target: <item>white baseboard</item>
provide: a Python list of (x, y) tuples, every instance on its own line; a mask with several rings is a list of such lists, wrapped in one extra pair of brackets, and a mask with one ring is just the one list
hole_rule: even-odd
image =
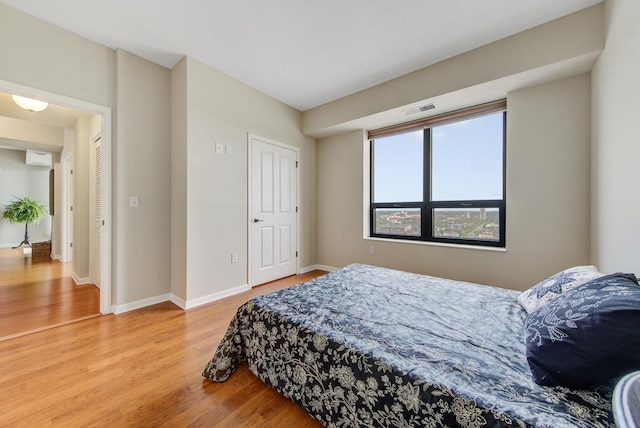
[(186, 301), (172, 293), (169, 296), (169, 300), (177, 306), (184, 310), (185, 309), (187, 304)]
[(245, 284), (245, 285), (238, 286), (233, 288), (198, 298), (189, 300), (186, 301), (184, 309), (189, 309), (219, 300), (223, 298), (231, 296), (252, 289), (249, 285)]
[(313, 265), (300, 269), (300, 274), (308, 273), (309, 272), (315, 270), (322, 270), (330, 272), (332, 272), (338, 269), (338, 268), (333, 267), (329, 266), (316, 264), (317, 265)]
[(90, 277), (79, 278), (76, 274), (75, 272), (72, 272), (71, 276), (73, 280), (76, 284), (77, 285), (91, 284), (92, 282)]
[(140, 300), (120, 305), (113, 305), (112, 310), (114, 314), (119, 314), (139, 309), (160, 303), (169, 301), (184, 310), (190, 309), (205, 304), (246, 291), (250, 290), (249, 285), (243, 285), (234, 288), (187, 301), (171, 293), (169, 293)]
[(156, 296), (120, 305), (112, 305), (112, 312), (117, 315), (122, 313), (131, 311), (143, 308), (149, 306), (168, 301), (171, 301), (171, 294), (164, 294), (162, 295)]

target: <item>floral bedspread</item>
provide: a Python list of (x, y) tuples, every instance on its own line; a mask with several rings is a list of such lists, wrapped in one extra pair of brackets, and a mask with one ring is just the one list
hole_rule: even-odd
[(253, 299), (239, 308), (213, 358), (206, 366), (202, 375), (214, 381), (226, 381), (239, 364), (246, 361), (251, 371), (266, 383), (292, 400), (326, 427), (613, 427), (609, 389), (573, 390), (561, 387), (543, 387), (534, 383), (526, 361), (523, 326), (526, 313), (516, 302), (518, 292), (364, 265), (354, 264), (297, 286)]

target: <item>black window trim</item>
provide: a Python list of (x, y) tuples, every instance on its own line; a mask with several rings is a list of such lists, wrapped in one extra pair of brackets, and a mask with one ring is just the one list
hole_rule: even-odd
[[(433, 119), (429, 119), (427, 128), (423, 128), (424, 135), (423, 140), (424, 159), (423, 176), (423, 202), (404, 202), (378, 203), (374, 202), (374, 164), (375, 159), (374, 140), (371, 136), (374, 131), (370, 132), (370, 177), (369, 218), (369, 236), (373, 238), (380, 238), (404, 241), (412, 241), (502, 248), (506, 247), (506, 141), (506, 103), (502, 100), (504, 107), (500, 109), (494, 108), (482, 114), (478, 114), (477, 107), (472, 107), (474, 114), (466, 117), (462, 114), (456, 116), (455, 120), (448, 119), (447, 123), (455, 122), (483, 116), (501, 111), (503, 115), (503, 163), (502, 167), (503, 179), (502, 200), (432, 201), (431, 200), (431, 131), (433, 127), (443, 124)], [(498, 241), (463, 238), (439, 237), (433, 235), (433, 210), (440, 208), (499, 208), (499, 225), (500, 235)], [(375, 233), (375, 213), (377, 209), (392, 209), (394, 208), (420, 209), (421, 215), (421, 236), (412, 236)], [(405, 126), (403, 131), (392, 130), (388, 135), (412, 132), (417, 129)], [(377, 136), (386, 136), (378, 131)], [(404, 125), (399, 125), (400, 130)]]

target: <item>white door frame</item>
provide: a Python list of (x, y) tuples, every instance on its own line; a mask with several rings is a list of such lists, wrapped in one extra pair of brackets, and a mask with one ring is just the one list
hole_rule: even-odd
[(73, 258), (73, 252), (70, 245), (73, 240), (73, 212), (71, 211), (73, 202), (73, 182), (71, 172), (73, 168), (73, 159), (74, 155), (71, 150), (61, 161), (62, 179), (62, 206), (56, 210), (61, 216), (62, 234), (60, 243), (61, 247), (61, 262), (72, 262)]
[(34, 88), (0, 79), (0, 91), (36, 98), (56, 104), (75, 109), (87, 111), (101, 116), (102, 120), (101, 136), (102, 140), (102, 165), (101, 212), (104, 223), (101, 235), (107, 238), (101, 240), (100, 251), (100, 263), (102, 268), (100, 274), (101, 287), (100, 292), (100, 313), (105, 314), (111, 313), (111, 292), (112, 288), (111, 279), (111, 255), (113, 238), (111, 225), (112, 213), (112, 108), (80, 100), (66, 96)]
[[(296, 160), (299, 166), (300, 152), (300, 148), (282, 143), (250, 133), (247, 134), (248, 149), (247, 153), (248, 161), (248, 180), (247, 185), (248, 189), (247, 194), (247, 225), (248, 235), (247, 258), (247, 273), (248, 283), (250, 287), (256, 286), (252, 277), (252, 265), (254, 261), (252, 255), (252, 246), (256, 239), (253, 235), (254, 228), (251, 227), (252, 205), (252, 198), (253, 194), (252, 190), (253, 164), (252, 159), (253, 145), (252, 140), (254, 139), (286, 149), (296, 152)], [(300, 251), (300, 216), (301, 210), (298, 208), (296, 215), (296, 250), (298, 253), (298, 257), (296, 257), (296, 274), (300, 273), (300, 260), (301, 256)], [(296, 205), (300, 207), (300, 167), (296, 167)]]

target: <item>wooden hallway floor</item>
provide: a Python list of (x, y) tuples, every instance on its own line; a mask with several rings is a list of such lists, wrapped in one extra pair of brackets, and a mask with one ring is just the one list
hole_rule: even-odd
[(50, 257), (34, 257), (22, 254), (22, 249), (11, 249), (1, 248), (0, 253), (0, 341), (30, 333), (99, 315), (99, 290), (92, 284), (76, 285), (71, 277), (71, 264), (52, 260)]
[(105, 315), (0, 342), (0, 392), (0, 427), (147, 427), (266, 428), (321, 428), (320, 424), (289, 400), (262, 382), (243, 363), (226, 382), (216, 383), (203, 378), (201, 373), (217, 347), (238, 307), (252, 297), (288, 287), (326, 273), (322, 271), (313, 271), (269, 283), (230, 297), (185, 311), (168, 302), (117, 315)]

